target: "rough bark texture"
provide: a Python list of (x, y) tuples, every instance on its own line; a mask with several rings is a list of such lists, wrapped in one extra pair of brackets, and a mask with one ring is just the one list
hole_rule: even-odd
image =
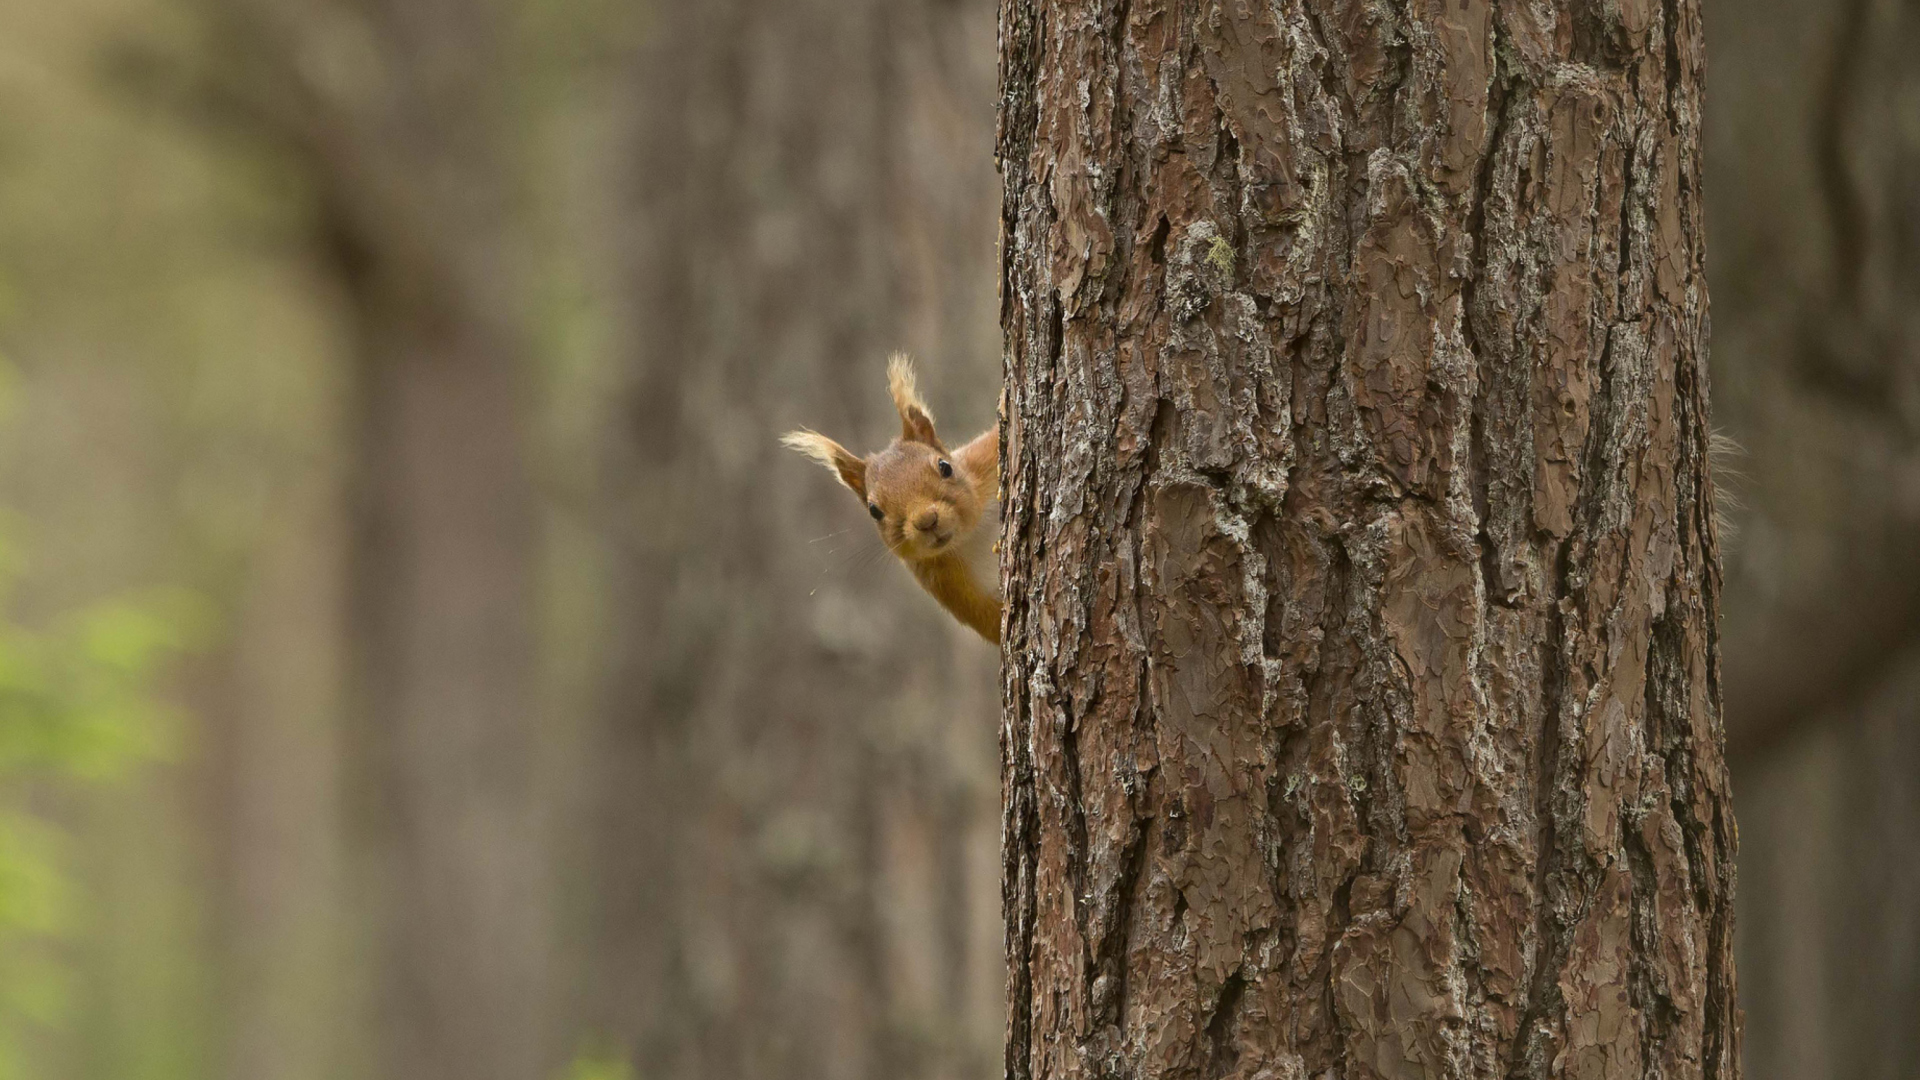
[(1559, 4), (1185, 3), (1004, 1), (1001, 15), (1004, 310), (1008, 358), (1004, 836), (1010, 965), (1008, 1077), (1737, 1077), (1731, 937), (1734, 835), (1722, 749), (1698, 163), (1701, 33), (1694, 1)]

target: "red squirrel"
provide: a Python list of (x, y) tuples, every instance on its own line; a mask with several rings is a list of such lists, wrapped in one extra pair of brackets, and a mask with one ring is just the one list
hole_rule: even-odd
[(783, 436), (782, 443), (824, 464), (864, 502), (888, 549), (907, 566), (921, 586), (958, 620), (995, 644), (999, 643), (1001, 612), (993, 528), (981, 528), (997, 520), (999, 453), (998, 428), (990, 428), (950, 453), (937, 436), (932, 415), (918, 392), (910, 359), (903, 354), (894, 354), (889, 363), (889, 388), (902, 423), (902, 433), (886, 448), (862, 458), (817, 432), (803, 428)]

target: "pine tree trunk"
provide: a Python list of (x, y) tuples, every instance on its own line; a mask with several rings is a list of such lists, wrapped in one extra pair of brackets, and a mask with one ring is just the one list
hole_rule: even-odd
[(1325, 0), (1254, 5), (1005, 1), (1002, 7), (1003, 326), (1008, 356), (1004, 852), (1010, 965), (1008, 1077), (1737, 1077), (1738, 1041), (1731, 949), (1734, 832), (1723, 755), (1716, 619), (1719, 584), (1710, 476), (1698, 159), (1701, 34), (1694, 0), (1537, 6), (1480, 0), (1404, 8)]

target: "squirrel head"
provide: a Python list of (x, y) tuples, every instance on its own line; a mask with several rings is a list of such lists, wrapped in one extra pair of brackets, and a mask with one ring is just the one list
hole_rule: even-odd
[(844, 485), (861, 498), (888, 548), (902, 560), (917, 561), (940, 556), (979, 525), (984, 509), (974, 477), (965, 475), (937, 435), (931, 413), (919, 395), (909, 358), (896, 353), (889, 363), (889, 387), (902, 423), (901, 434), (886, 448), (861, 459), (827, 436), (804, 429), (787, 434), (782, 442), (833, 470)]

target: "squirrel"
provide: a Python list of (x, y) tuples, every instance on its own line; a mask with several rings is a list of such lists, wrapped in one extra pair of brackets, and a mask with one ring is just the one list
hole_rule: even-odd
[(889, 388), (902, 424), (902, 432), (887, 448), (860, 458), (826, 436), (805, 428), (784, 435), (781, 442), (825, 465), (864, 502), (887, 548), (907, 566), (923, 589), (960, 622), (997, 645), (1000, 639), (1001, 606), (993, 530), (980, 526), (998, 518), (999, 446), (998, 428), (991, 428), (950, 452), (939, 439), (930, 410), (919, 395), (910, 358), (896, 352), (889, 361)]

